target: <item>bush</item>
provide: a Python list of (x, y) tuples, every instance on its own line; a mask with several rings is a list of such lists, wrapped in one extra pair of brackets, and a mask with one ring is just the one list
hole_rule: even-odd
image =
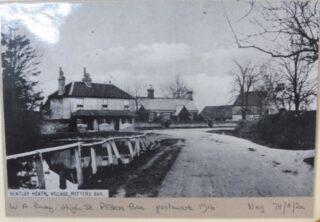
[(29, 151), (33, 149), (37, 142), (40, 138), (40, 129), (39, 125), (41, 116), (38, 112), (19, 112), (14, 113), (5, 113), (5, 134), (6, 150), (6, 154), (9, 155)]
[(252, 139), (252, 140), (277, 147), (287, 149), (315, 149), (316, 111), (291, 112), (285, 112), (267, 116), (263, 118), (258, 121), (243, 121), (239, 122), (238, 126), (235, 131), (235, 134), (241, 137)]

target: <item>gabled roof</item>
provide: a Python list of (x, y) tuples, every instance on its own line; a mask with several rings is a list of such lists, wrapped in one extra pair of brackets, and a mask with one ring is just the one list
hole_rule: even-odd
[(231, 119), (232, 117), (232, 106), (228, 105), (224, 105), (226, 106), (205, 106), (201, 112), (200, 111), (200, 115), (204, 117), (204, 118), (211, 119), (223, 119), (221, 118), (227, 119)]
[(65, 86), (65, 90), (64, 94), (60, 95), (58, 95), (58, 91), (56, 91), (47, 98), (71, 97), (83, 97), (102, 98), (107, 98), (128, 99), (134, 99), (133, 97), (124, 91), (112, 84), (92, 83), (91, 87), (87, 85), (83, 82), (71, 82)]
[(175, 113), (172, 115), (177, 116), (179, 116), (182, 111), (185, 110), (186, 110), (187, 113), (187, 111), (185, 107), (183, 106), (177, 106), (176, 109)]
[(239, 95), (238, 96), (235, 102), (234, 101), (234, 106), (241, 106), (245, 104), (244, 102), (244, 100), (242, 104), (242, 98), (248, 98), (247, 103), (248, 106), (261, 106), (263, 102), (264, 102), (267, 97), (267, 92), (263, 91), (252, 91), (254, 92), (249, 92), (244, 94), (243, 96)]
[(136, 114), (128, 110), (77, 110), (77, 111), (72, 113), (72, 116), (85, 117), (95, 116), (95, 117), (99, 116), (102, 117), (135, 117), (136, 115)]
[(188, 99), (176, 98), (153, 98), (153, 99), (145, 97), (141, 97), (143, 98), (139, 98), (138, 103), (143, 106), (146, 110), (151, 110), (170, 111), (176, 111), (177, 107), (181, 107), (183, 106), (189, 111), (198, 111), (198, 110), (193, 101)]

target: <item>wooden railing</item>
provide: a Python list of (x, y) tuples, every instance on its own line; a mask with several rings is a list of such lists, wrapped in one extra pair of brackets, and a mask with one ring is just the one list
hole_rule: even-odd
[[(59, 175), (59, 182), (54, 181), (59, 184), (60, 189), (65, 189), (67, 181), (77, 185), (79, 187), (83, 184), (87, 177), (97, 174), (99, 168), (111, 166), (124, 165), (130, 164), (136, 157), (138, 157), (144, 153), (159, 147), (159, 141), (154, 133), (145, 132), (147, 133), (140, 135), (107, 138), (101, 141), (90, 143), (79, 142), (66, 145), (48, 148), (40, 149), (28, 152), (12, 155), (6, 157), (8, 167), (19, 168), (18, 166), (29, 164), (29, 172), (25, 172), (28, 170), (22, 170), (24, 174), (30, 173), (37, 178), (36, 184), (34, 184), (34, 188), (39, 189), (47, 189), (47, 184), (48, 174), (54, 173)], [(9, 187), (10, 189), (10, 181), (15, 181), (17, 175), (8, 174)], [(10, 169), (14, 174), (18, 174), (20, 170)], [(17, 188), (17, 183), (12, 187)]]

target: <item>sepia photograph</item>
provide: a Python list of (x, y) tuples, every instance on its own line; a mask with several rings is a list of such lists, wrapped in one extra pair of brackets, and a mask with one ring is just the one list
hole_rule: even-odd
[(319, 0), (233, 0), (147, 1), (111, 0), (86, 2), (10, 3), (0, 5), (1, 28), (2, 112), (5, 147), (6, 194), (10, 197), (75, 197), (146, 198), (161, 197), (170, 198), (193, 197), (227, 198), (280, 197), (314, 197), (314, 190), (318, 60), (319, 44), (320, 9)]

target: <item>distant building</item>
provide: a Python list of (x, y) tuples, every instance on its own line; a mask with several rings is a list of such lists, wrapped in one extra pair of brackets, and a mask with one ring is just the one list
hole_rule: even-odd
[(239, 95), (238, 96), (233, 105), (232, 110), (232, 120), (238, 121), (238, 120), (242, 119), (242, 107), (247, 107), (246, 115), (246, 119), (250, 120), (253, 119), (257, 119), (264, 115), (273, 114), (277, 112), (277, 110), (270, 100), (268, 96), (267, 92), (261, 91), (254, 91), (246, 93), (243, 96)]
[(188, 98), (174, 98), (154, 97), (154, 90), (151, 85), (147, 92), (147, 97), (141, 97), (137, 98), (138, 108), (138, 117), (139, 121), (150, 122), (158, 122), (173, 121), (177, 122), (188, 121), (193, 121), (197, 119), (198, 110), (193, 101), (192, 91), (188, 92)]
[(64, 121), (68, 120), (70, 127), (75, 130), (80, 126), (84, 126), (88, 130), (98, 131), (99, 130), (120, 130), (130, 126), (133, 127), (135, 120), (135, 101), (132, 96), (112, 84), (97, 83), (93, 83), (85, 68), (82, 81), (71, 82), (65, 85), (65, 77), (61, 67), (58, 82), (58, 90), (48, 96), (48, 98), (42, 109), (46, 120)]
[(199, 115), (209, 123), (211, 123), (214, 121), (221, 121), (232, 120), (232, 106), (230, 105), (225, 105), (223, 106), (205, 106), (199, 114)]

